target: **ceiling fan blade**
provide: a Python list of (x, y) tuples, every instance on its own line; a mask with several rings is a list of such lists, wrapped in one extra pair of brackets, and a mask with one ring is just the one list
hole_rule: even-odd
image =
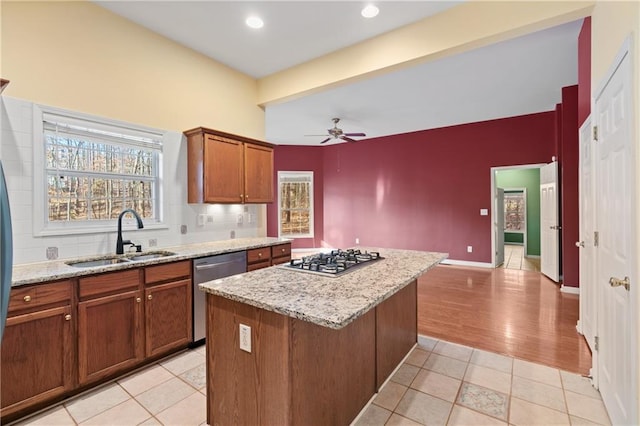
[(318, 137), (327, 136), (327, 134), (307, 134), (303, 136), (307, 137)]
[(329, 141), (330, 140), (331, 140), (330, 136), (329, 138), (327, 138), (324, 140), (319, 143), (322, 144), (323, 144)]
[(357, 141), (348, 137), (344, 135), (343, 135), (341, 136), (340, 137), (340, 138), (346, 141), (351, 142), (357, 142)]
[(367, 135), (364, 133), (344, 133), (345, 136), (354, 137), (364, 137)]

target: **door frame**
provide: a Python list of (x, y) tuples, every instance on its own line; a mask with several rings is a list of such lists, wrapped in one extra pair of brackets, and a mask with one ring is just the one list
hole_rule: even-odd
[[(496, 181), (496, 172), (502, 170), (514, 170), (539, 169), (547, 164), (545, 163), (539, 163), (537, 164), (516, 165), (506, 166), (501, 166), (491, 167), (490, 171), (491, 189), (491, 205), (493, 206), (496, 195), (496, 190), (497, 186)], [(495, 208), (492, 208), (491, 213), (491, 267), (495, 268), (500, 265), (496, 265), (496, 226), (495, 224), (497, 219), (496, 215)], [(555, 160), (555, 158), (551, 161)]]

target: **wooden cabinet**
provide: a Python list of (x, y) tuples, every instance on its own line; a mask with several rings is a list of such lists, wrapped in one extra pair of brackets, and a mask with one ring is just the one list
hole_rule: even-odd
[(259, 248), (247, 250), (247, 271), (251, 271), (271, 266), (271, 247), (263, 247)]
[(188, 203), (269, 203), (273, 201), (273, 145), (244, 137), (204, 128), (196, 128), (185, 132), (188, 144)]
[(66, 280), (34, 286), (13, 289), (9, 301), (9, 313), (4, 332), (1, 348), (1, 415), (4, 423), (12, 414), (61, 395), (73, 388), (75, 373), (73, 326), (75, 320), (72, 308), (72, 284)]
[(291, 243), (285, 243), (268, 247), (264, 247), (247, 250), (247, 271), (251, 271), (271, 266), (288, 262), (291, 260)]
[(286, 263), (291, 260), (291, 243), (287, 243), (283, 244), (275, 245), (271, 247), (271, 264), (274, 265)]
[(141, 362), (144, 356), (142, 315), (143, 311), (140, 269), (131, 269), (125, 271), (109, 273), (79, 279), (78, 328), (78, 372), (80, 385), (97, 381), (129, 369)]
[(191, 260), (146, 267), (145, 270), (145, 337), (146, 356), (150, 357), (166, 353), (176, 348), (185, 347), (190, 343), (192, 334), (192, 295)]

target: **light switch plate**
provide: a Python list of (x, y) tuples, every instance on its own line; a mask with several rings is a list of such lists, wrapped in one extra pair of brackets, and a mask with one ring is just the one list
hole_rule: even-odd
[(483, 216), (487, 216), (488, 214), (488, 209), (480, 209), (480, 215)]

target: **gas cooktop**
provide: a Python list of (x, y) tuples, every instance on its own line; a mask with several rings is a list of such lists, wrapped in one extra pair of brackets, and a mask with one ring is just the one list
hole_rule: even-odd
[(324, 253), (319, 253), (304, 257), (300, 259), (293, 259), (287, 264), (283, 265), (283, 267), (303, 272), (315, 273), (326, 276), (331, 276), (335, 277), (360, 268), (373, 262), (383, 259), (378, 252), (374, 252), (362, 251), (358, 249), (348, 249), (346, 250), (339, 249)]

